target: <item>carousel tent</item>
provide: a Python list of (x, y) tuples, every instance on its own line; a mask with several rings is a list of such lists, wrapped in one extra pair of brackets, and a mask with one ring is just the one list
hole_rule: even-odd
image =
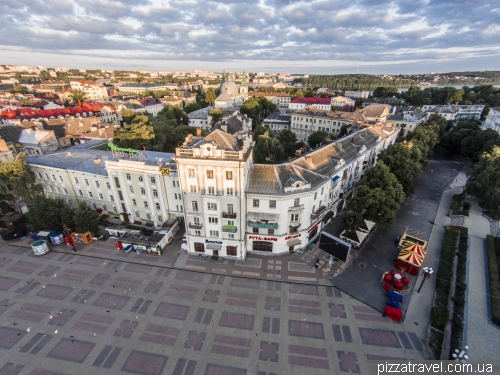
[(427, 252), (418, 244), (413, 244), (408, 246), (401, 250), (395, 267), (399, 268), (404, 267), (409, 274), (414, 276), (418, 275), (419, 270), (425, 256)]
[(353, 232), (348, 232), (345, 230), (340, 234), (340, 239), (341, 239), (357, 247), (361, 246), (362, 243), (368, 235), (368, 233), (357, 230)]
[(360, 225), (358, 229), (359, 230), (367, 233), (371, 232), (371, 231), (375, 225), (375, 223), (371, 221), (365, 220), (363, 220)]

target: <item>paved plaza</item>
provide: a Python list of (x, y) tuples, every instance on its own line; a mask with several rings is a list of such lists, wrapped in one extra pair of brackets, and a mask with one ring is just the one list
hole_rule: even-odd
[[(0, 311), (0, 350), (3, 359), (0, 374), (74, 375), (115, 373), (188, 375), (193, 374), (219, 375), (230, 374), (297, 374), (368, 373), (368, 360), (392, 358), (415, 359), (430, 358), (413, 324), (399, 324), (382, 317), (380, 313), (330, 286), (288, 281), (247, 277), (243, 274), (256, 265), (240, 266), (238, 274), (220, 274), (172, 267), (178, 257), (175, 244), (169, 246), (164, 256), (120, 252), (115, 250), (112, 240), (105, 242), (95, 241), (73, 253), (64, 244), (44, 256), (35, 257), (25, 241), (0, 245), (1, 292)], [(261, 258), (270, 273), (280, 271), (280, 258)], [(206, 261), (189, 258), (185, 265)]]

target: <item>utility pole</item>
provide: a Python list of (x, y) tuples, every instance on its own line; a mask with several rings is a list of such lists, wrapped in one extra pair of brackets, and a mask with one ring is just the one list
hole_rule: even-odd
[(420, 291), (422, 288), (425, 282), (433, 273), (434, 272), (432, 268), (428, 267), (424, 267), (423, 270), (423, 277), (420, 285), (417, 291), (417, 293), (420, 293)]

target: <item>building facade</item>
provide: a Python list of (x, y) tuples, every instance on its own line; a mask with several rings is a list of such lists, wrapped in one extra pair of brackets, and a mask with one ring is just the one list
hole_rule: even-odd
[(349, 98), (356, 98), (356, 99), (360, 98), (364, 98), (364, 99), (369, 97), (369, 91), (363, 90), (358, 90), (354, 91), (345, 91), (344, 95)]
[(80, 81), (70, 81), (71, 89), (73, 90), (77, 89), (82, 91), (85, 95), (87, 100), (108, 100), (108, 94), (106, 86), (100, 83), (95, 82), (93, 81), (84, 80)]
[(500, 107), (491, 107), (486, 119), (485, 120), (482, 125), (482, 128), (486, 130), (487, 129), (492, 129), (500, 133)]
[(318, 98), (302, 97), (294, 99), (289, 102), (288, 108), (292, 110), (299, 110), (311, 106), (315, 107), (319, 109), (327, 110), (331, 110), (332, 102), (330, 98)]

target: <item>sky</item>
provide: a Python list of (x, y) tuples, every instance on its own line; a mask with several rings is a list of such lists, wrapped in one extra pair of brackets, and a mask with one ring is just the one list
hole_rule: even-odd
[(500, 2), (496, 0), (406, 0), (389, 1), (379, 0), (217, 0), (211, 1), (185, 0), (0, 0), (0, 64), (79, 68), (166, 71), (192, 70), (233, 71), (316, 74), (364, 73), (369, 74), (416, 74), (420, 73), (483, 70), (500, 70)]

